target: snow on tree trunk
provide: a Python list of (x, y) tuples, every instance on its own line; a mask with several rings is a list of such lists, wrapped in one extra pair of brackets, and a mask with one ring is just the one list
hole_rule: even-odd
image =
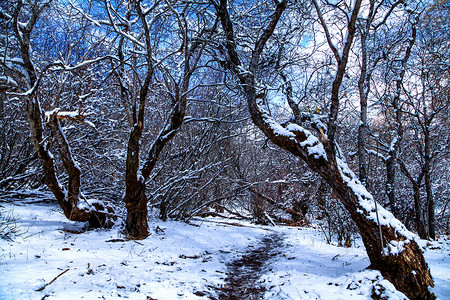
[(356, 1), (348, 28), (347, 38), (342, 54), (337, 51), (334, 45), (330, 45), (338, 61), (338, 68), (333, 85), (328, 131), (328, 138), (323, 136), (321, 141), (307, 130), (297, 124), (290, 124), (284, 127), (274, 120), (264, 108), (265, 91), (259, 87), (255, 77), (259, 70), (258, 64), (266, 43), (272, 35), (281, 16), (287, 5), (287, 1), (278, 2), (275, 9), (257, 41), (252, 52), (252, 58), (247, 71), (243, 66), (238, 55), (233, 24), (229, 14), (227, 1), (221, 0), (215, 7), (225, 35), (227, 55), (224, 56), (227, 62), (226, 66), (239, 80), (248, 105), (253, 123), (275, 144), (305, 161), (311, 169), (319, 174), (332, 187), (358, 227), (368, 254), (372, 267), (380, 271), (396, 288), (404, 293), (411, 299), (432, 299), (436, 298), (427, 288), (434, 285), (431, 275), (421, 250), (415, 240), (416, 236), (407, 230), (403, 224), (395, 218), (392, 214), (381, 207), (377, 207), (372, 196), (361, 183), (338, 154), (338, 147), (335, 142), (336, 124), (339, 102), (338, 92), (344, 74), (352, 40), (355, 33), (355, 27), (360, 1)]
[(303, 159), (313, 171), (317, 172), (331, 186), (342, 203), (349, 212), (361, 235), (368, 255), (371, 262), (371, 267), (378, 270), (399, 290), (412, 299), (432, 299), (436, 297), (428, 291), (428, 286), (434, 286), (432, 278), (422, 252), (416, 241), (416, 236), (407, 230), (405, 226), (389, 212), (380, 206), (376, 206), (372, 196), (342, 160), (338, 158), (327, 157), (322, 143), (307, 130), (295, 124), (291, 124), (284, 128), (271, 118), (258, 103), (256, 93), (249, 88), (245, 88), (247, 98), (254, 123), (268, 136), (271, 141), (282, 148)]
[(333, 188), (341, 201), (350, 213), (358, 228), (362, 238), (371, 263), (371, 268), (379, 270), (386, 279), (393, 283), (396, 288), (404, 293), (411, 299), (433, 299), (434, 295), (427, 288), (434, 285), (431, 275), (422, 253), (416, 241), (418, 237), (408, 231), (404, 225), (389, 212), (380, 206), (376, 206), (373, 198), (346, 165), (338, 159), (338, 172), (334, 171), (328, 178), (328, 182)]
[[(68, 187), (67, 194), (63, 193), (64, 197), (62, 199), (60, 193), (57, 193), (57, 199), (67, 218), (73, 221), (89, 221), (91, 227), (108, 227), (112, 225), (109, 219), (113, 211), (110, 207), (107, 207), (99, 201), (95, 201), (90, 204), (86, 199), (84, 203), (80, 203), (81, 171), (77, 163), (74, 159), (68, 142), (64, 133), (60, 125), (59, 119), (67, 116), (63, 115), (59, 115), (59, 109), (54, 110), (46, 113), (47, 121), (47, 125), (50, 129), (53, 138), (56, 142), (57, 147), (65, 169), (68, 176)], [(78, 113), (73, 113), (74, 117), (78, 116)]]

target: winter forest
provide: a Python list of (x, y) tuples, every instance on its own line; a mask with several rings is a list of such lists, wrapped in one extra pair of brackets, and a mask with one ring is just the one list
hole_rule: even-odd
[(2, 0), (0, 8), (0, 299), (450, 299), (450, 21), (449, 0), (264, 0)]

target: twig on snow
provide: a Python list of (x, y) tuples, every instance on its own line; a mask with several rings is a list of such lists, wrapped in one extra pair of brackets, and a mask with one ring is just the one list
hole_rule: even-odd
[(61, 276), (66, 273), (66, 272), (70, 270), (71, 269), (66, 269), (66, 270), (62, 272), (58, 275), (52, 280), (48, 283), (44, 285), (40, 288), (36, 289), (36, 291), (43, 291), (47, 286), (51, 284)]

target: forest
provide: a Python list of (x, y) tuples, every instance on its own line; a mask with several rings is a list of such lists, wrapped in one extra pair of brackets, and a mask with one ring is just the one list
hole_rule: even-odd
[[(223, 241), (216, 241), (218, 247), (235, 244), (245, 248), (244, 236), (254, 243), (263, 230), (281, 230), (260, 240), (259, 253), (280, 245), (301, 230), (308, 231), (307, 238), (319, 234), (324, 245), (333, 245), (338, 249), (358, 249), (366, 258), (360, 269), (376, 270), (380, 275), (370, 283), (369, 299), (444, 299), (450, 289), (440, 290), (436, 282), (450, 287), (450, 277), (434, 276), (434, 264), (430, 271), (427, 251), (441, 250), (442, 257), (450, 256), (450, 58), (450, 2), (446, 0), (278, 0), (270, 1), (202, 0), (5, 0), (0, 3), (0, 238), (0, 265), (13, 267), (11, 247), (26, 234), (16, 225), (23, 221), (9, 209), (30, 213), (50, 206), (58, 210), (54, 220), (82, 228), (64, 230), (64, 241), (72, 230), (94, 242), (93, 232), (109, 235), (107, 241), (152, 247), (151, 239), (159, 234), (176, 243), (176, 234), (185, 234), (183, 227), (218, 221), (237, 228), (222, 231)], [(192, 288), (189, 295), (214, 299), (242, 299), (222, 293), (241, 288), (232, 280), (233, 285), (216, 294)], [(320, 296), (280, 295), (265, 286), (256, 299), (320, 299)], [(201, 255), (173, 254), (184, 260), (203, 258), (222, 249), (200, 248)], [(41, 292), (64, 278), (64, 271), (36, 292)], [(176, 299), (191, 296), (162, 294), (158, 299)], [(227, 263), (227, 273), (239, 272), (233, 263)], [(46, 298), (53, 294), (37, 294), (29, 297)], [(374, 282), (386, 281), (378, 291)], [(240, 241), (230, 239), (232, 234), (241, 235)], [(121, 238), (109, 237), (113, 229)], [(335, 252), (332, 261), (345, 255)]]

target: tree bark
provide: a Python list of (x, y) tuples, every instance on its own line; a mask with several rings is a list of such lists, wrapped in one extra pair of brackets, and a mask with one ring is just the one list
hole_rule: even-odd
[[(91, 227), (108, 227), (112, 225), (110, 218), (113, 211), (110, 207), (106, 207), (99, 202), (86, 205), (80, 209), (79, 203), (81, 180), (81, 171), (73, 159), (69, 145), (60, 126), (57, 116), (57, 110), (48, 117), (48, 125), (51, 131), (53, 139), (55, 140), (65, 169), (69, 178), (67, 196), (64, 189), (60, 184), (56, 176), (53, 156), (48, 148), (49, 144), (43, 141), (43, 133), (41, 117), (42, 113), (39, 105), (32, 95), (28, 102), (28, 118), (30, 126), (32, 139), (34, 147), (42, 164), (44, 172), (44, 182), (49, 187), (68, 220), (84, 222), (89, 221)], [(93, 211), (89, 206), (93, 205)]]
[[(360, 200), (353, 189), (348, 186), (338, 172), (335, 170), (333, 175), (327, 181), (333, 188), (341, 201), (350, 213), (358, 228), (364, 242), (371, 263), (371, 267), (380, 271), (384, 277), (394, 284), (396, 288), (404, 293), (411, 299), (433, 299), (434, 296), (428, 290), (428, 286), (433, 286), (433, 281), (427, 265), (419, 247), (417, 243), (412, 239), (403, 234), (390, 224), (386, 225), (381, 225), (382, 236), (380, 238), (379, 223), (367, 216), (367, 210), (362, 214), (359, 212), (362, 210)], [(392, 245), (403, 244), (404, 249), (395, 249), (390, 251)], [(380, 243), (383, 241), (386, 247), (382, 248)], [(389, 216), (389, 212), (385, 211), (385, 216)], [(384, 214), (380, 209), (380, 216)], [(373, 209), (369, 214), (373, 214)], [(400, 254), (395, 252), (399, 250)]]
[[(127, 208), (127, 217), (125, 221), (125, 226), (127, 234), (130, 239), (143, 239), (148, 236), (147, 209), (147, 198), (145, 194), (145, 178), (138, 175), (139, 169), (139, 161), (140, 139), (142, 135), (143, 125), (143, 113), (142, 115), (142, 119), (140, 118), (131, 131), (128, 143), (126, 165), (125, 183), (126, 187), (124, 199), (126, 210)], [(141, 102), (145, 102), (146, 93), (141, 94)]]
[[(147, 216), (148, 212), (147, 205), (147, 198), (145, 194), (145, 178), (139, 174), (139, 162), (140, 140), (142, 136), (144, 125), (144, 117), (148, 91), (153, 78), (154, 70), (152, 58), (152, 46), (150, 40), (150, 31), (144, 14), (143, 14), (140, 2), (136, 2), (134, 6), (139, 17), (142, 23), (146, 46), (146, 56), (147, 68), (144, 81), (139, 90), (139, 107), (133, 105), (131, 114), (132, 128), (128, 142), (126, 164), (125, 184), (126, 186), (124, 200), (127, 211), (127, 217), (125, 221), (125, 226), (127, 234), (130, 239), (142, 239), (148, 236), (148, 227)], [(123, 55), (121, 47), (119, 47), (119, 54), (123, 60)]]
[[(360, 77), (358, 83), (358, 88), (360, 99), (360, 123), (358, 129), (358, 136), (357, 140), (358, 154), (359, 179), (367, 188), (367, 170), (366, 166), (367, 158), (366, 144), (367, 136), (367, 92), (366, 84), (367, 66), (367, 52), (366, 41), (368, 33), (368, 28), (365, 28), (363, 33), (361, 35), (361, 72)], [(368, 19), (366, 22), (368, 23)]]
[(148, 215), (147, 202), (147, 198), (145, 194), (145, 181), (137, 181), (133, 184), (127, 181), (127, 191), (125, 200), (127, 212), (126, 223), (126, 231), (129, 238), (134, 239), (145, 239), (148, 235), (148, 220), (147, 222)]

